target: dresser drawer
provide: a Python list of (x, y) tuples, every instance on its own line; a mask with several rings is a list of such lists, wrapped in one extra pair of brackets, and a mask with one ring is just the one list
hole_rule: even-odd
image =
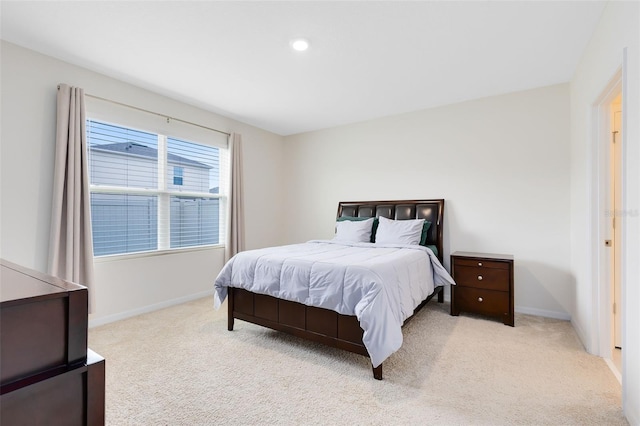
[(509, 292), (498, 291), (456, 286), (454, 290), (457, 308), (462, 311), (475, 312), (480, 314), (493, 315), (505, 315), (510, 312), (509, 297)]
[(456, 260), (454, 265), (455, 281), (458, 286), (492, 290), (509, 291), (510, 283), (510, 273), (509, 269), (503, 269), (473, 266), (465, 266), (459, 263), (463, 261)]

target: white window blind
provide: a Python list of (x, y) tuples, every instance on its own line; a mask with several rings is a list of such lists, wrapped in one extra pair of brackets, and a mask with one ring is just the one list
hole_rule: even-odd
[(89, 165), (94, 253), (98, 256), (221, 244), (224, 242), (226, 190), (221, 186), (221, 179), (226, 173), (226, 149), (183, 139), (90, 118), (86, 124), (89, 153)]

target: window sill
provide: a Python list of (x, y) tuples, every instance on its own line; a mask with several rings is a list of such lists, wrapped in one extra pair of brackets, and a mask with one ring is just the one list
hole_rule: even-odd
[(212, 245), (191, 247), (187, 247), (175, 249), (160, 250), (139, 252), (134, 253), (94, 256), (94, 263), (99, 263), (126, 260), (159, 256), (163, 256), (187, 253), (189, 252), (221, 250), (225, 248), (224, 244), (218, 244), (216, 245)]

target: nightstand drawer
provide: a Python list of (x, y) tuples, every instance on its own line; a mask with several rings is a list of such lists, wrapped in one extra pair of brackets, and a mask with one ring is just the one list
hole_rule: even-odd
[(488, 290), (456, 286), (454, 290), (457, 308), (463, 311), (474, 312), (489, 315), (506, 315), (510, 312), (509, 297), (509, 293), (501, 291)]
[(473, 266), (463, 266), (460, 260), (456, 260), (454, 265), (455, 271), (455, 281), (458, 286), (492, 290), (509, 291), (510, 283), (510, 273), (509, 269), (505, 269), (489, 268)]
[(503, 262), (480, 259), (457, 258), (454, 260), (457, 267), (459, 265), (463, 266), (476, 267), (480, 268), (503, 269), (508, 270), (510, 266), (508, 262)]

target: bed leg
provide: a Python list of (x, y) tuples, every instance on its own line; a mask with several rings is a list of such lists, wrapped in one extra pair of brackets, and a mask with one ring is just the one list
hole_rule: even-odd
[(234, 319), (232, 315), (233, 314), (229, 314), (228, 321), (228, 331), (233, 331), (234, 325)]
[(444, 303), (444, 287), (440, 287), (440, 290), (438, 294), (437, 302), (440, 303)]
[(234, 292), (232, 287), (228, 287), (228, 331), (233, 331), (234, 325), (234, 318), (233, 314), (234, 308)]
[(382, 364), (381, 364), (377, 367), (373, 367), (372, 365), (373, 375), (376, 380), (382, 380)]

